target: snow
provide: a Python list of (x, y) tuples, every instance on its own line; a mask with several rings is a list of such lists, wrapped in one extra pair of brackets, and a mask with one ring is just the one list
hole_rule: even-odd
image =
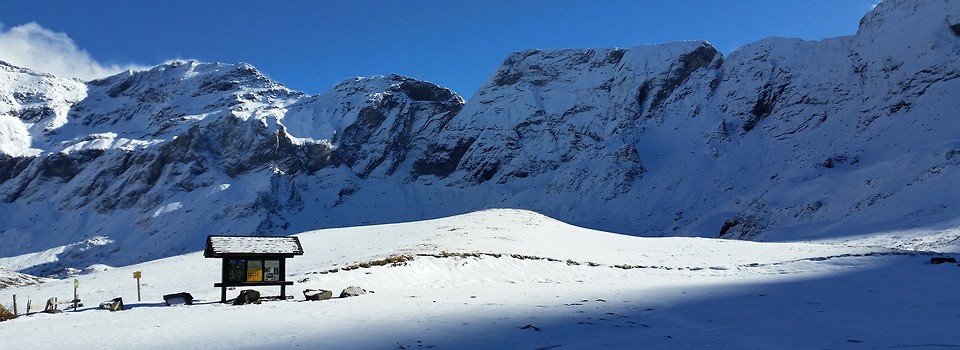
[[(60, 315), (35, 314), (0, 325), (4, 348), (59, 348), (73, 339), (84, 348), (180, 348), (187, 344), (217, 348), (556, 348), (810, 348), (957, 347), (957, 268), (954, 264), (931, 265), (930, 256), (960, 254), (960, 192), (955, 189), (960, 170), (957, 109), (960, 86), (960, 42), (951, 27), (960, 17), (960, 2), (941, 0), (887, 0), (865, 17), (857, 34), (818, 42), (773, 37), (743, 46), (725, 58), (700, 40), (630, 48), (529, 50), (512, 54), (469, 103), (439, 86), (396, 75), (348, 79), (323, 95), (307, 96), (269, 80), (249, 65), (174, 61), (146, 71), (124, 73), (85, 84), (0, 63), (0, 286), (0, 301), (20, 297), (69, 299), (75, 277), (87, 307)], [(292, 291), (360, 285), (376, 293), (315, 303), (288, 301), (241, 307), (217, 305), (220, 262), (195, 253), (210, 234), (284, 235), (298, 233), (306, 253), (288, 262)], [(577, 225), (635, 235), (725, 237), (778, 243), (692, 238), (640, 238), (571, 226), (528, 211), (494, 210), (417, 222), (492, 207), (528, 208)], [(160, 308), (162, 294), (194, 292), (199, 306)], [(91, 307), (121, 295), (132, 309), (112, 314)], [(134, 301), (133, 271), (143, 271), (144, 302)], [(38, 279), (27, 274), (55, 278), (37, 286), (19, 286)], [(399, 265), (359, 267), (389, 258)], [(305, 231), (389, 222), (407, 223)]]
[(289, 90), (259, 74), (251, 65), (175, 61), (146, 71), (128, 72), (85, 84), (6, 66), (0, 73), (0, 134), (0, 151), (13, 155), (0, 170), (0, 234), (11, 243), (0, 246), (0, 256), (30, 255), (104, 235), (115, 242), (98, 250), (57, 258), (59, 263), (29, 271), (44, 276), (97, 263), (120, 266), (186, 253), (188, 246), (210, 234), (285, 235), (312, 229), (437, 218), (493, 207), (527, 208), (582, 226), (635, 235), (722, 237), (763, 241), (786, 241), (888, 236), (887, 247), (960, 227), (960, 191), (953, 190), (960, 168), (959, 120), (947, 112), (959, 109), (960, 65), (956, 36), (950, 28), (958, 17), (957, 1), (885, 1), (865, 18), (857, 35), (817, 41), (771, 38), (743, 46), (725, 58), (703, 40), (624, 48), (528, 50), (512, 54), (470, 102), (429, 83), (395, 75), (348, 79), (324, 94), (310, 96)]
[[(9, 348), (52, 349), (67, 346), (109, 349), (155, 349), (178, 348), (231, 349), (357, 348), (518, 349), (549, 348), (685, 348), (764, 349), (943, 347), (960, 346), (960, 335), (955, 330), (957, 294), (950, 292), (960, 286), (960, 268), (952, 264), (930, 265), (929, 255), (860, 245), (809, 243), (764, 243), (694, 238), (643, 238), (618, 235), (571, 226), (535, 213), (517, 210), (491, 210), (429, 221), (313, 231), (299, 234), (305, 254), (288, 261), (288, 280), (299, 281), (287, 291), (295, 296), (294, 300), (265, 302), (259, 305), (237, 306), (218, 304), (220, 259), (204, 259), (199, 252), (77, 276), (80, 297), (87, 306), (55, 315), (37, 313), (0, 324), (0, 336)], [(72, 297), (73, 278), (0, 290), (0, 300), (34, 298), (34, 303), (55, 296), (65, 301)], [(373, 292), (356, 297), (315, 302), (301, 302), (300, 289), (339, 290), (355, 284)], [(161, 295), (188, 290), (198, 299), (194, 306), (163, 307)], [(396, 266), (343, 269), (363, 262), (401, 255), (413, 258)], [(114, 313), (94, 309), (99, 302), (122, 296), (128, 310)], [(142, 271), (142, 301), (137, 302), (133, 271)], [(278, 288), (262, 288), (261, 292), (276, 296)], [(321, 273), (339, 267), (337, 273)]]
[(0, 153), (16, 156), (33, 156), (39, 154), (41, 150), (30, 148), (30, 136), (27, 128), (19, 119), (5, 115), (0, 115)]
[(156, 218), (162, 215), (178, 210), (182, 208), (182, 203), (178, 202), (171, 203), (162, 205), (154, 211), (153, 218)]
[(296, 237), (261, 237), (239, 236), (212, 236), (208, 238), (208, 245), (204, 255), (209, 254), (210, 257), (221, 257), (219, 256), (238, 253), (249, 254), (279, 254), (300, 255), (303, 251), (301, 245)]

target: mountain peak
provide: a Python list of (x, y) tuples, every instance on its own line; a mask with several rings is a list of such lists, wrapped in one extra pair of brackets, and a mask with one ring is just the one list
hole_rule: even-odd
[(857, 40), (856, 49), (861, 56), (873, 56), (882, 61), (889, 59), (896, 62), (902, 62), (916, 65), (940, 60), (940, 57), (930, 57), (933, 52), (952, 52), (953, 57), (960, 49), (960, 2), (939, 0), (884, 0), (862, 18), (856, 36)]

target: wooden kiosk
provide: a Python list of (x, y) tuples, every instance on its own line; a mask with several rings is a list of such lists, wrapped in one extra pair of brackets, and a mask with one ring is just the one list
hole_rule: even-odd
[(303, 249), (297, 237), (263, 237), (241, 236), (224, 236), (212, 235), (207, 237), (206, 247), (204, 253), (204, 258), (222, 258), (222, 275), (221, 282), (213, 284), (221, 289), (221, 302), (226, 302), (226, 295), (227, 287), (252, 286), (280, 286), (280, 298), (286, 298), (285, 287), (294, 283), (285, 279), (285, 259), (292, 258), (297, 255), (303, 255)]

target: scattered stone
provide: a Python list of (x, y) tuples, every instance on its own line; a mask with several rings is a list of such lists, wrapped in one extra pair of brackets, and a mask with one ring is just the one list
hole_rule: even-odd
[(351, 286), (344, 289), (343, 290), (340, 295), (340, 298), (353, 297), (365, 294), (368, 292), (362, 288), (358, 286)]
[(260, 292), (253, 290), (247, 289), (249, 290), (242, 290), (238, 296), (234, 301), (233, 305), (259, 304), (260, 304)]
[(164, 295), (163, 298), (167, 306), (178, 305), (192, 305), (194, 299), (190, 293), (184, 292), (179, 292), (181, 293), (176, 293)]
[(123, 304), (122, 297), (118, 297), (113, 299), (109, 301), (102, 302), (99, 306), (100, 309), (108, 310), (112, 312), (125, 310)]
[(522, 327), (519, 327), (519, 329), (532, 329), (535, 331), (541, 331), (541, 328), (531, 324), (528, 324)]
[(306, 301), (315, 301), (326, 300), (331, 299), (333, 295), (332, 291), (320, 289), (305, 289), (303, 292)]
[(954, 263), (958, 263), (956, 259), (951, 257), (934, 257), (930, 259), (931, 264)]

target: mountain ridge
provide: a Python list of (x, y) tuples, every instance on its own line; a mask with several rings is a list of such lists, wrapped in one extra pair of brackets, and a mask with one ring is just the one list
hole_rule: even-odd
[(0, 228), (10, 244), (0, 248), (0, 257), (27, 254), (88, 241), (98, 242), (25, 270), (40, 275), (93, 264), (124, 265), (193, 250), (206, 234), (290, 234), (319, 228), (417, 220), (498, 207), (527, 208), (581, 226), (629, 234), (695, 236), (774, 241), (846, 237), (882, 232), (951, 229), (960, 215), (960, 196), (949, 181), (960, 173), (960, 142), (954, 134), (960, 127), (945, 111), (956, 110), (960, 85), (960, 36), (953, 28), (960, 20), (960, 5), (943, 0), (885, 1), (865, 16), (856, 35), (817, 41), (770, 38), (743, 46), (725, 57), (703, 40), (626, 48), (530, 50), (510, 54), (470, 101), (438, 85), (398, 75), (348, 79), (325, 93), (309, 96), (267, 79), (251, 65), (173, 61), (146, 71), (128, 72), (82, 84), (45, 74), (28, 108), (17, 103), (20, 76), (12, 70), (0, 71)]

